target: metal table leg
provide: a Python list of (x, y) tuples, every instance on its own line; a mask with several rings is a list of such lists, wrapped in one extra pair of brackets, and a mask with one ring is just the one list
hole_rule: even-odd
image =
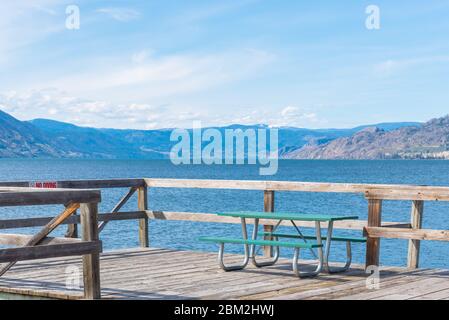
[(346, 242), (346, 261), (345, 266), (341, 267), (332, 267), (332, 269), (329, 265), (329, 256), (330, 252), (332, 235), (333, 231), (333, 223), (331, 220), (328, 225), (328, 230), (327, 232), (326, 245), (324, 263), (324, 268), (327, 273), (335, 273), (344, 272), (348, 270), (351, 264), (352, 258), (351, 246), (351, 242), (349, 241)]
[[(278, 260), (280, 255), (280, 250), (278, 246), (274, 247), (274, 256), (271, 260), (263, 262), (257, 262), (256, 255), (255, 247), (254, 243), (250, 248), (250, 254), (249, 254), (253, 264), (257, 267), (262, 267), (274, 265)], [(257, 237), (259, 225), (259, 220), (257, 217), (254, 222), (254, 226), (252, 238), (253, 240), (257, 240)], [(276, 238), (275, 236), (276, 240), (277, 242), (277, 236)]]
[[(247, 265), (250, 257), (248, 244), (244, 244), (244, 258), (242, 264), (226, 265), (224, 262), (224, 243), (220, 243), (218, 258), (219, 264), (222, 269), (226, 271), (231, 271), (244, 269)], [(243, 239), (246, 240), (248, 239), (247, 232), (246, 218), (241, 218), (242, 231)]]
[[(318, 275), (322, 270), (323, 268), (324, 261), (323, 254), (323, 250), (322, 246), (321, 246), (317, 248), (318, 252), (318, 264), (315, 270), (311, 272), (303, 272), (299, 271), (298, 265), (298, 261), (300, 253), (300, 248), (295, 248), (295, 250), (292, 264), (295, 275), (301, 278), (306, 277), (310, 277)], [(317, 244), (322, 245), (321, 226), (320, 221), (315, 221), (316, 232)]]

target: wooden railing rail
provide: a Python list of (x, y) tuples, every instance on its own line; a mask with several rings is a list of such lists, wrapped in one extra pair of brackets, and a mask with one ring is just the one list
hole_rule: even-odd
[[(227, 189), (260, 190), (270, 194), (270, 198), (274, 199), (274, 191), (309, 192), (362, 193), (368, 201), (368, 221), (361, 222), (366, 229), (364, 231), (367, 237), (366, 254), (366, 265), (379, 265), (380, 247), (380, 240), (381, 236), (401, 238), (408, 236), (409, 242), (407, 264), (409, 268), (418, 268), (419, 261), (420, 240), (424, 239), (419, 231), (413, 232), (416, 238), (410, 238), (410, 229), (421, 230), (423, 210), (423, 201), (449, 201), (449, 187), (405, 185), (375, 184), (322, 183), (281, 181), (245, 181), (223, 180), (197, 180), (175, 179), (155, 179), (147, 178), (145, 180), (148, 187), (156, 188), (196, 188)], [(408, 200), (412, 202), (411, 222), (406, 224), (399, 224), (395, 233), (391, 227), (395, 223), (382, 223), (382, 204), (383, 200)], [(431, 234), (438, 234), (438, 240), (449, 241), (445, 230), (437, 230)], [(267, 199), (265, 195), (265, 207)], [(372, 234), (376, 231), (376, 237)]]
[[(97, 212), (98, 204), (101, 200), (101, 190), (49, 189), (40, 189), (11, 186), (7, 187), (3, 186), (0, 190), (0, 206), (20, 206), (31, 205), (31, 206), (60, 204), (65, 206), (64, 212), (55, 217), (50, 217), (40, 221), (43, 228), (36, 234), (31, 236), (15, 234), (0, 234), (0, 245), (17, 246), (17, 247), (0, 249), (0, 263), (8, 263), (0, 268), (0, 277), (4, 274), (19, 261), (82, 255), (83, 261), (84, 297), (88, 299), (97, 299), (101, 297), (99, 255), (102, 249), (102, 244), (98, 237)], [(82, 230), (82, 240), (73, 239), (66, 239), (47, 237), (52, 231), (72, 218), (78, 208), (81, 212), (79, 217)], [(3, 220), (0, 224), (4, 222), (8, 225), (8, 220)], [(28, 219), (19, 219), (23, 222)]]
[[(228, 189), (243, 190), (252, 190), (264, 192), (264, 210), (268, 212), (275, 211), (275, 192), (303, 192), (344, 193), (359, 194), (367, 199), (368, 205), (368, 221), (344, 221), (335, 223), (335, 228), (358, 230), (363, 230), (368, 239), (366, 247), (366, 265), (378, 265), (380, 254), (380, 238), (389, 238), (409, 239), (408, 256), (408, 267), (417, 268), (419, 264), (420, 240), (436, 240), (449, 241), (448, 230), (422, 230), (422, 221), (424, 201), (449, 201), (449, 187), (382, 184), (325, 183), (286, 181), (225, 180), (173, 179), (140, 178), (132, 179), (88, 180), (59, 181), (55, 182), (58, 188), (75, 188), (79, 189), (102, 188), (129, 188), (129, 192), (110, 212), (98, 214), (97, 219), (101, 222), (99, 232), (103, 229), (106, 222), (114, 220), (122, 220), (137, 219), (139, 223), (139, 239), (142, 246), (149, 246), (149, 234), (148, 221), (154, 219), (225, 223), (240, 223), (236, 219), (219, 216), (209, 213), (168, 212), (153, 211), (148, 208), (148, 191), (152, 188)], [(387, 200), (404, 200), (412, 202), (411, 217), (410, 222), (388, 222), (382, 221), (382, 203)], [(28, 219), (0, 220), (0, 229), (7, 229), (19, 226), (35, 226), (44, 224), (50, 218), (34, 218)], [(134, 192), (138, 193), (137, 211), (129, 212), (120, 212), (121, 207), (126, 203)], [(4, 193), (3, 188), (25, 187), (30, 186), (30, 182), (5, 182), (0, 184), (0, 201)], [(74, 216), (67, 219), (65, 223), (74, 225), (80, 222), (80, 217)], [(268, 221), (263, 221), (266, 230), (270, 230), (274, 222)], [(299, 225), (305, 227), (313, 227), (312, 223), (304, 222)], [(272, 254), (267, 248), (266, 254)]]

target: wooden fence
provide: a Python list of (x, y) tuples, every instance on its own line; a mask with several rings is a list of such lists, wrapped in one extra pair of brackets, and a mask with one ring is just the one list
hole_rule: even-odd
[[(61, 204), (65, 206), (64, 211), (55, 217), (44, 218), (40, 223), (31, 223), (27, 226), (44, 226), (35, 236), (16, 234), (0, 234), (0, 245), (13, 247), (0, 249), (0, 263), (8, 263), (0, 269), (0, 277), (4, 274), (19, 261), (82, 255), (83, 259), (84, 289), (85, 299), (99, 299), (101, 296), (99, 255), (102, 250), (102, 245), (98, 238), (97, 215), (98, 204), (101, 200), (101, 195), (99, 190), (56, 189), (52, 190), (35, 188), (5, 186), (0, 188), (0, 207), (21, 206), (36, 206)], [(57, 238), (47, 237), (50, 233), (73, 216), (78, 209), (80, 209), (80, 216), (78, 220), (82, 228), (82, 240), (75, 239)], [(26, 224), (16, 223), (12, 220), (1, 220), (0, 225), (3, 226), (3, 222), (7, 222), (5, 227), (8, 227), (8, 222), (15, 228), (26, 227)], [(24, 222), (28, 219), (20, 219)]]
[[(59, 223), (69, 225), (68, 236), (77, 237), (77, 224), (81, 223), (83, 231), (83, 242), (98, 242), (98, 235), (109, 221), (118, 220), (139, 220), (138, 231), (141, 246), (149, 247), (149, 219), (225, 223), (240, 223), (240, 221), (231, 217), (223, 217), (210, 213), (159, 211), (150, 210), (148, 206), (148, 191), (155, 188), (229, 189), (238, 190), (258, 190), (264, 193), (264, 208), (266, 212), (275, 212), (275, 194), (279, 192), (311, 192), (359, 194), (366, 198), (368, 217), (367, 221), (339, 221), (334, 224), (334, 228), (343, 229), (362, 230), (367, 237), (366, 252), (366, 265), (379, 265), (380, 238), (389, 238), (408, 239), (408, 268), (415, 268), (419, 266), (420, 240), (434, 240), (449, 241), (449, 230), (427, 230), (421, 229), (425, 201), (449, 201), (449, 187), (441, 187), (401, 185), (362, 184), (277, 181), (208, 180), (207, 180), (161, 179), (146, 178), (142, 179), (80, 180), (66, 181), (58, 181), (52, 184), (57, 186), (57, 190), (39, 189), (29, 189), (31, 182), (0, 182), (0, 205), (53, 204), (81, 203), (81, 216), (71, 215)], [(411, 203), (411, 222), (382, 222), (382, 203), (386, 200), (405, 200)], [(128, 188), (127, 192), (109, 213), (97, 213), (97, 204), (100, 199), (99, 190), (90, 190), (105, 188)], [(89, 287), (98, 286), (96, 264), (98, 264), (97, 253), (89, 252), (85, 259), (85, 272), (88, 276), (86, 297), (98, 297), (99, 293)], [(52, 221), (54, 217), (39, 217), (4, 220), (0, 220), (0, 229), (45, 226)], [(15, 237), (10, 235), (0, 235), (0, 239), (3, 243), (23, 245), (29, 239), (24, 236)], [(59, 255), (66, 254), (69, 247), (65, 239), (45, 239), (45, 246), (55, 245), (67, 247), (55, 252)], [(137, 210), (124, 212), (120, 210), (135, 192), (138, 196)], [(273, 228), (274, 221), (266, 220), (261, 222), (266, 230)], [(20, 260), (22, 256), (27, 257), (25, 248), (22, 253), (6, 258)], [(313, 223), (302, 221), (299, 225), (305, 227), (313, 227)], [(270, 249), (266, 249), (264, 254), (271, 255)], [(26, 193), (18, 189), (28, 188)], [(92, 226), (97, 222), (101, 223), (96, 227)], [(13, 190), (19, 190), (15, 196)], [(42, 258), (45, 253), (39, 253)], [(56, 249), (60, 247), (50, 247)]]

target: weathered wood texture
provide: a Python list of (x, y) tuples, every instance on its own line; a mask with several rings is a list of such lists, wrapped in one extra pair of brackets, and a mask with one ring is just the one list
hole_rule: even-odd
[[(264, 211), (269, 213), (275, 211), (275, 195), (274, 191), (270, 191), (266, 190), (264, 192)], [(269, 246), (265, 246), (264, 249), (264, 256), (267, 257), (272, 257), (273, 255), (273, 247)], [(264, 232), (273, 232), (273, 226), (271, 225), (263, 225)], [(269, 237), (265, 236), (265, 240), (273, 240)]]
[[(185, 221), (220, 223), (239, 224), (241, 223), (239, 218), (220, 216), (215, 214), (207, 213), (174, 212), (170, 211), (147, 211), (147, 214), (150, 219), (164, 220)], [(355, 220), (351, 221), (334, 221), (334, 229), (340, 229), (363, 230), (367, 225), (367, 221), (361, 220)], [(411, 226), (409, 223), (404, 224), (396, 222), (383, 222), (382, 225), (386, 227), (393, 226), (398, 226), (403, 228)], [(315, 223), (306, 221), (295, 222), (297, 226), (311, 228), (315, 228)], [(260, 219), (260, 224), (274, 226), (278, 221)], [(279, 225), (286, 226), (291, 226), (290, 221), (284, 221)], [(252, 219), (247, 219), (247, 224), (253, 224), (254, 220)], [(323, 222), (322, 226), (327, 228), (327, 223)]]
[(146, 178), (147, 187), (172, 188), (195, 188), (218, 189), (264, 190), (281, 191), (312, 192), (352, 193), (358, 193), (365, 194), (366, 198), (381, 199), (416, 200), (432, 200), (449, 201), (449, 187), (443, 187), (404, 185), (368, 184), (338, 183), (293, 182), (291, 181), (274, 181), (232, 180), (216, 180), (172, 179), (156, 179)]
[(45, 189), (38, 189), (40, 190), (24, 188), (23, 190), (8, 191), (0, 192), (0, 207), (11, 206), (41, 205), (60, 204), (65, 204), (71, 202), (81, 203), (84, 202), (95, 202), (97, 203), (101, 201), (101, 192), (98, 190), (77, 190)]
[(427, 240), (440, 241), (449, 241), (449, 230), (440, 230), (418, 229), (410, 229), (394, 228), (372, 227), (367, 227), (365, 230), (365, 234), (371, 238), (380, 238), (403, 239)]
[[(0, 229), (10, 229), (30, 227), (44, 226), (54, 218), (52, 217), (40, 217), (36, 218), (28, 218), (16, 219), (0, 220)], [(120, 212), (120, 214), (112, 213), (102, 213), (98, 214), (98, 221), (108, 221), (131, 220), (140, 219), (145, 217), (147, 213), (140, 211), (131, 211), (129, 212)], [(60, 224), (62, 225), (69, 224), (80, 223), (80, 216), (71, 216), (65, 221)]]
[[(379, 289), (370, 290), (366, 286), (366, 279), (368, 275), (361, 266), (356, 266), (346, 273), (329, 275), (325, 274), (309, 279), (298, 279), (292, 275), (290, 260), (281, 259), (277, 265), (271, 267), (257, 268), (250, 266), (243, 271), (229, 272), (222, 272), (218, 267), (215, 253), (180, 251), (157, 249), (140, 248), (103, 253), (101, 257), (102, 285), (102, 298), (107, 299), (212, 299), (216, 300), (239, 299), (243, 300), (266, 299), (313, 299), (444, 299), (449, 298), (449, 272), (444, 270), (410, 270), (398, 268), (381, 268), (380, 276), (381, 284)], [(83, 288), (66, 289), (66, 270), (68, 266), (80, 267), (82, 263), (81, 258), (73, 258), (60, 258), (29, 262), (20, 262), (0, 283), (0, 292), (18, 293), (38, 296), (68, 299), (83, 299)], [(240, 260), (242, 256), (228, 255), (227, 258), (231, 264)], [(308, 261), (301, 262), (307, 269)]]
[[(420, 240), (410, 239), (408, 246), (408, 251), (407, 266), (411, 269), (415, 269), (419, 267), (420, 242)], [(424, 205), (424, 201), (412, 201), (411, 220), (411, 225), (413, 229), (421, 229), (422, 225)]]
[[(379, 265), (380, 243), (380, 239), (372, 237), (368, 234), (366, 245), (366, 267), (374, 265), (377, 266)], [(368, 202), (368, 227), (381, 227), (382, 204), (382, 200), (377, 200), (369, 199)]]
[[(274, 191), (310, 192), (357, 193), (364, 195), (368, 200), (368, 221), (344, 221), (335, 223), (335, 228), (365, 230), (368, 240), (366, 246), (366, 265), (379, 265), (380, 237), (409, 239), (408, 264), (409, 268), (417, 268), (419, 263), (419, 254), (420, 240), (441, 240), (448, 241), (446, 230), (421, 230), (423, 201), (427, 200), (436, 201), (449, 201), (449, 187), (401, 185), (334, 183), (294, 182), (290, 181), (263, 181), (159, 179), (146, 178), (142, 179), (82, 180), (56, 182), (58, 189), (50, 189), (28, 188), (32, 184), (28, 182), (12, 182), (0, 183), (0, 205), (10, 206), (15, 205), (64, 203), (63, 201), (74, 201), (86, 203), (95, 203), (101, 200), (100, 190), (82, 190), (88, 188), (112, 188), (131, 187), (130, 191), (116, 206), (111, 213), (102, 214), (98, 215), (98, 221), (104, 221), (99, 227), (100, 232), (109, 220), (139, 219), (139, 239), (142, 247), (149, 247), (149, 229), (148, 220), (153, 219), (165, 219), (170, 220), (227, 223), (241, 223), (236, 219), (225, 217), (218, 217), (213, 214), (197, 214), (177, 212), (153, 212), (148, 210), (147, 188), (194, 188), (219, 189), (264, 190), (264, 210), (268, 212), (274, 211)], [(413, 200), (412, 219), (411, 223), (381, 222), (382, 200)], [(33, 218), (26, 221), (22, 218), (8, 221), (0, 221), (0, 229), (22, 226), (40, 225), (46, 222), (48, 218)], [(138, 188), (138, 211), (122, 213), (115, 215), (132, 195)], [(68, 236), (76, 236), (76, 224), (81, 220), (76, 217), (72, 217), (64, 223), (71, 223), (71, 229)], [(271, 231), (274, 221), (260, 221), (266, 231)], [(301, 222), (300, 227), (314, 227), (313, 223)], [(272, 248), (265, 248), (264, 252), (266, 256), (271, 254)]]
[(33, 246), (27, 246), (15, 248), (0, 249), (0, 263), (15, 261), (35, 260), (40, 259), (58, 257), (77, 256), (79, 255), (99, 253), (102, 249), (101, 242), (98, 241), (94, 242), (78, 241), (71, 243), (61, 243), (57, 244), (52, 244)]
[[(145, 179), (100, 179), (98, 180), (68, 180), (56, 181), (59, 188), (76, 189), (88, 189), (111, 188), (119, 188), (136, 187), (145, 186)], [(18, 182), (0, 182), (0, 190), (3, 186), (6, 190), (8, 187), (29, 187), (30, 183), (29, 181), (20, 181)]]
[[(10, 234), (0, 234), (0, 245), (15, 246), (26, 246), (34, 236), (30, 235)], [(72, 243), (79, 242), (79, 239), (68, 238), (64, 238), (46, 237), (37, 245), (53, 244)]]
[[(83, 267), (84, 289), (84, 297), (87, 299), (101, 299), (100, 268), (100, 264), (99, 253), (92, 253), (83, 256)], [(97, 219), (98, 207), (97, 203), (83, 203), (80, 208), (82, 235), (82, 241), (97, 242), (99, 241), (98, 223)]]
[[(68, 238), (78, 238), (78, 227), (77, 223), (67, 224), (67, 230), (65, 234), (65, 237)], [(73, 216), (75, 216), (77, 214), (76, 210), (72, 215)], [(67, 207), (67, 203), (65, 206)]]
[[(142, 179), (114, 179), (92, 180), (76, 180), (56, 181), (59, 188), (93, 189), (104, 188), (140, 187), (145, 186), (149, 187), (170, 188), (200, 188), (223, 189), (260, 190), (285, 191), (318, 192), (361, 193), (369, 197), (400, 198), (405, 198), (409, 200), (442, 200), (449, 201), (449, 187), (405, 185), (371, 184), (333, 183), (298, 182), (286, 181), (225, 180), (166, 179), (147, 178)], [(0, 182), (0, 191), (16, 187), (28, 187), (31, 183), (27, 181), (20, 182)]]
[[(147, 216), (143, 217), (145, 218), (140, 218), (139, 221), (139, 242), (141, 247), (149, 247), (149, 220)], [(139, 187), (138, 190), (138, 209), (141, 211), (146, 211), (148, 208), (148, 192), (147, 187)]]
[[(223, 223), (240, 224), (240, 220), (236, 218), (217, 216), (216, 214), (208, 213), (174, 212), (168, 211), (129, 211), (131, 212), (109, 213), (102, 213), (98, 214), (98, 221), (109, 221), (132, 220), (145, 218), (162, 220), (191, 221), (217, 223)], [(0, 220), (0, 229), (8, 229), (43, 226), (53, 219), (52, 217), (40, 217), (38, 218), (28, 218), (16, 219)], [(367, 225), (367, 221), (361, 220), (355, 220), (353, 221), (338, 221), (334, 222), (334, 229), (343, 229), (362, 230)], [(381, 225), (387, 227), (392, 226), (404, 228), (411, 228), (411, 223), (383, 222)], [(80, 216), (72, 216), (61, 224), (67, 224), (80, 223)], [(298, 222), (298, 226), (314, 228), (314, 222)], [(264, 220), (260, 222), (266, 225), (273, 225), (276, 223), (271, 220)], [(288, 222), (283, 222), (282, 225), (288, 226), (292, 225)], [(253, 223), (250, 219), (247, 223)]]
[[(77, 203), (72, 203), (67, 205), (66, 209), (60, 214), (54, 218), (46, 225), (39, 232), (33, 236), (31, 238), (26, 244), (27, 247), (34, 246), (38, 244), (63, 222), (75, 212), (81, 206)], [(9, 263), (0, 270), (0, 276), (4, 275), (18, 260), (9, 260)], [(1, 249), (0, 252), (4, 252)]]

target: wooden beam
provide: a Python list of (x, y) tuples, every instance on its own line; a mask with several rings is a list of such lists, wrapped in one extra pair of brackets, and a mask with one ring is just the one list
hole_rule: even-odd
[[(200, 213), (182, 212), (160, 211), (149, 211), (146, 212), (149, 219), (162, 220), (186, 221), (218, 223), (241, 224), (240, 219), (231, 217), (219, 216), (213, 213)], [(343, 229), (358, 230), (362, 231), (367, 226), (368, 222), (363, 220), (351, 220), (345, 221), (334, 221), (334, 229)], [(401, 227), (410, 226), (410, 223), (388, 222), (383, 222), (382, 225), (386, 227), (391, 226), (399, 226)], [(301, 227), (311, 228), (315, 228), (315, 223), (306, 221), (297, 221), (296, 224)], [(277, 222), (277, 221), (266, 219), (268, 220), (261, 219), (259, 224), (266, 225), (270, 225), (274, 226)], [(289, 221), (284, 221), (280, 224), (283, 226), (292, 226)], [(247, 223), (252, 224), (254, 220), (248, 219)], [(327, 228), (327, 223), (323, 223), (323, 228)]]
[[(0, 234), (0, 245), (19, 246), (25, 246), (32, 239), (33, 235), (10, 234)], [(76, 243), (81, 241), (78, 239), (69, 238), (65, 238), (45, 237), (38, 245), (60, 244), (69, 243)]]
[(60, 257), (83, 255), (101, 251), (101, 242), (95, 242), (78, 241), (71, 243), (64, 243), (33, 246), (28, 246), (17, 248), (0, 249), (0, 263), (19, 261), (42, 259)]
[[(269, 190), (265, 190), (264, 193), (264, 211), (269, 213), (275, 211), (275, 195), (274, 191)], [(271, 246), (265, 246), (264, 249), (264, 256), (267, 257), (272, 257), (273, 255), (273, 247)], [(264, 228), (264, 232), (273, 232), (273, 226), (271, 225), (264, 225), (263, 228)], [(269, 237), (265, 236), (265, 240), (271, 240), (271, 237)]]
[[(88, 254), (83, 256), (83, 268), (84, 290), (84, 295), (86, 299), (101, 299), (100, 268), (100, 261), (99, 252)], [(82, 234), (82, 241), (95, 242), (99, 241), (98, 223), (97, 219), (98, 207), (97, 203), (83, 203), (80, 207)]]
[(266, 181), (244, 180), (212, 180), (178, 179), (161, 179), (145, 178), (146, 183), (148, 187), (169, 188), (194, 188), (217, 189), (263, 190), (282, 191), (315, 192), (355, 193), (365, 194), (368, 198), (381, 199), (385, 197), (394, 199), (395, 197), (401, 200), (440, 200), (449, 201), (449, 187), (420, 186), (414, 185), (364, 184), (342, 183), (325, 183), (307, 182), (285, 181)]
[(449, 241), (449, 230), (440, 230), (418, 229), (411, 229), (393, 228), (371, 227), (367, 227), (365, 230), (365, 234), (372, 238), (381, 238), (404, 239), (428, 240), (439, 241)]
[[(77, 223), (67, 224), (67, 230), (65, 234), (65, 237), (68, 238), (78, 238), (78, 227)], [(76, 216), (77, 212), (75, 211), (71, 217)]]
[(101, 201), (101, 192), (98, 190), (73, 190), (43, 189), (42, 190), (24, 191), (0, 192), (0, 206), (15, 206), (38, 205), (62, 204), (71, 203), (80, 203), (84, 201), (93, 202), (97, 203)]
[[(150, 211), (138, 211), (120, 212), (120, 214), (112, 213), (102, 213), (98, 214), (98, 221), (116, 221), (133, 220), (145, 218), (160, 220), (189, 221), (203, 222), (240, 224), (240, 220), (230, 217), (224, 217), (211, 213), (174, 212), (164, 211)], [(37, 218), (28, 218), (16, 219), (0, 220), (0, 229), (10, 229), (32, 227), (44, 226), (54, 218), (51, 217), (41, 217)], [(338, 221), (334, 222), (334, 229), (364, 230), (362, 229), (367, 226), (367, 221), (363, 220), (352, 220), (350, 221)], [(382, 227), (411, 228), (411, 223), (387, 222), (382, 222)], [(65, 221), (60, 225), (80, 223), (80, 216), (71, 216)], [(314, 222), (297, 222), (298, 226), (314, 228)], [(272, 220), (262, 220), (263, 225), (276, 225)], [(290, 222), (284, 222), (280, 225), (291, 226)], [(252, 220), (247, 222), (251, 224)]]
[[(79, 189), (94, 189), (111, 188), (115, 188), (136, 187), (145, 186), (146, 184), (144, 179), (138, 179), (133, 178), (129, 179), (110, 179), (88, 180), (69, 180), (57, 181), (58, 188)], [(29, 187), (31, 181), (19, 181), (17, 182), (0, 182), (0, 187)]]
[[(366, 267), (373, 266), (379, 266), (380, 242), (379, 238), (372, 237), (368, 234), (366, 246)], [(368, 202), (368, 227), (381, 227), (382, 204), (382, 200), (374, 199), (369, 199)]]
[[(144, 217), (144, 218), (139, 219), (139, 242), (141, 247), (149, 247), (149, 222), (148, 217)], [(138, 190), (138, 209), (141, 211), (146, 211), (148, 208), (148, 191), (146, 186), (144, 187), (139, 187)]]
[[(40, 217), (36, 218), (30, 218), (14, 219), (0, 220), (0, 229), (10, 229), (32, 227), (44, 226), (54, 218), (52, 217)], [(120, 212), (120, 214), (112, 213), (102, 213), (98, 214), (98, 221), (111, 221), (132, 220), (139, 219), (143, 218), (147, 216), (145, 211), (130, 211), (128, 212)], [(80, 223), (80, 217), (73, 215), (60, 224), (62, 225)]]
[(437, 201), (449, 201), (449, 194), (447, 190), (435, 191), (431, 189), (427, 190), (424, 188), (419, 188), (411, 190), (403, 190), (393, 187), (389, 190), (369, 190), (365, 192), (365, 197), (368, 199), (398, 200), (402, 200)]
[[(409, 240), (408, 249), (408, 253), (407, 266), (411, 269), (415, 269), (419, 267), (420, 242), (421, 241), (413, 239)], [(411, 223), (412, 229), (422, 229), (422, 224), (424, 205), (424, 201), (412, 201), (411, 219)]]
[[(77, 210), (81, 206), (77, 203), (73, 203), (68, 205), (64, 211), (53, 219), (42, 229), (27, 242), (25, 246), (34, 246), (38, 244), (49, 234), (58, 226)], [(6, 273), (12, 266), (14, 266), (17, 261), (12, 261), (0, 270), (0, 277)]]
[(389, 228), (399, 228), (410, 229), (412, 227), (411, 223), (401, 223), (387, 222), (383, 222), (382, 225), (382, 227)]
[[(121, 208), (123, 207), (136, 191), (136, 188), (132, 187), (131, 187), (127, 193), (115, 206), (112, 210), (111, 213), (118, 213)], [(101, 232), (104, 228), (108, 222), (109, 221), (103, 221), (98, 227), (98, 232), (101, 233)]]
[[(197, 188), (240, 189), (286, 191), (323, 192), (363, 193), (369, 190), (386, 190), (390, 189), (395, 190), (412, 191), (439, 192), (449, 194), (449, 187), (408, 185), (374, 184), (338, 183), (325, 183), (286, 181), (265, 181), (243, 180), (220, 180), (186, 179), (169, 179), (147, 178), (131, 178), (129, 179), (110, 179), (88, 180), (69, 180), (57, 181), (57, 185), (61, 188), (93, 189), (106, 188), (138, 187), (145, 186), (152, 187)], [(12, 182), (0, 182), (0, 187), (29, 187), (30, 181), (14, 181)]]

